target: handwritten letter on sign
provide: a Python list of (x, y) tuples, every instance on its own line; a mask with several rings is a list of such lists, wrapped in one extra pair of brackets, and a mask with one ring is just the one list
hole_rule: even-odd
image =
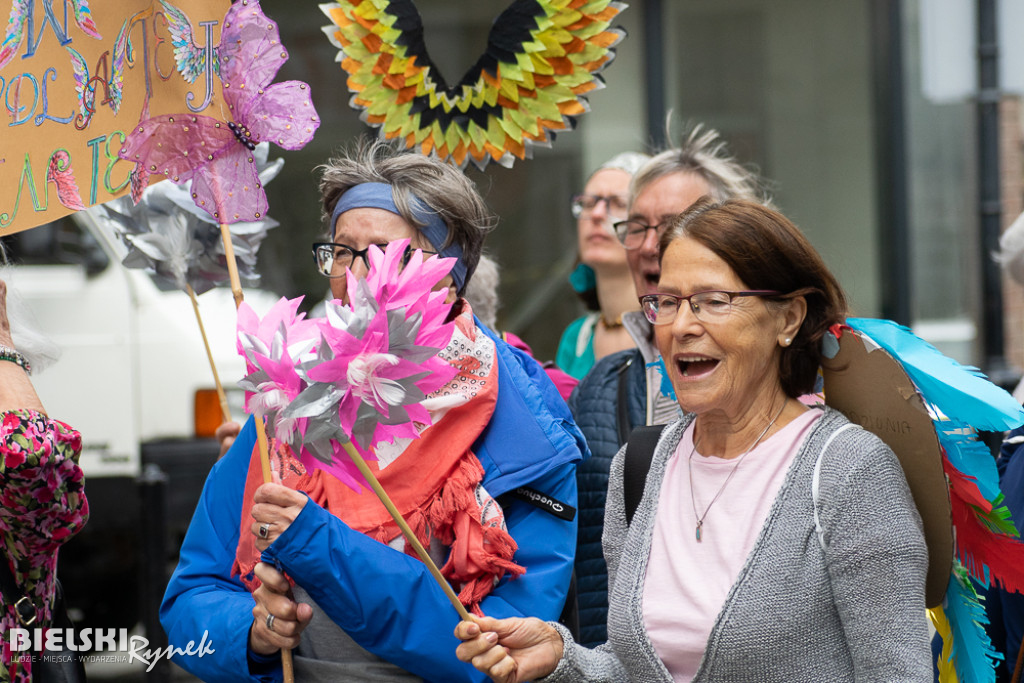
[(126, 132), (143, 118), (167, 112), (202, 112), (221, 103), (214, 53), (229, 0), (90, 0), (27, 0), (0, 0), (0, 23), (5, 5), (11, 6), (0, 51), (0, 126), (0, 235), (36, 226), (92, 205), (105, 202), (128, 191), (132, 164), (117, 160)]

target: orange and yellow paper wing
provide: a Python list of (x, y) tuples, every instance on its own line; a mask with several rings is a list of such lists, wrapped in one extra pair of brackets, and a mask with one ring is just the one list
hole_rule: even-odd
[(338, 60), (348, 75), (347, 85), (354, 94), (350, 101), (366, 123), (379, 128), (383, 139), (400, 139), (406, 146), (464, 167), (470, 160), (481, 170), (492, 160), (506, 166), (531, 155), (531, 145), (549, 145), (557, 131), (573, 129), (575, 117), (590, 110), (585, 94), (605, 86), (599, 72), (615, 58), (614, 46), (626, 35), (621, 28), (610, 28), (610, 23), (626, 5), (608, 0), (515, 0), (492, 24), (485, 52), (455, 85), (449, 86), (426, 52), (422, 20), (412, 0), (343, 0), (320, 6), (333, 23), (323, 29), (339, 52)]

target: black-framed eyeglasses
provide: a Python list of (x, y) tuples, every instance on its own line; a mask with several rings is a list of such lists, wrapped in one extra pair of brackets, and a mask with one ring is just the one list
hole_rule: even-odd
[(637, 219), (630, 219), (614, 223), (613, 228), (618, 239), (626, 249), (631, 250), (641, 247), (646, 237), (647, 231), (651, 230), (655, 230), (659, 239), (669, 225), (673, 222), (674, 218), (670, 218), (655, 225), (649, 225), (642, 221)]
[(731, 313), (734, 307), (733, 299), (744, 297), (764, 297), (777, 296), (782, 294), (775, 290), (760, 290), (732, 291), (710, 290), (684, 296), (662, 293), (655, 293), (640, 297), (640, 302), (645, 315), (653, 325), (666, 325), (674, 322), (684, 300), (688, 303), (693, 314), (700, 322), (713, 323), (722, 321)]
[(605, 202), (606, 208), (609, 214), (618, 215), (623, 215), (627, 209), (628, 203), (628, 195), (595, 195), (579, 194), (572, 197), (571, 206), (571, 211), (574, 218), (579, 218), (584, 212), (588, 212), (592, 210), (601, 202)]
[[(382, 250), (386, 249), (387, 244), (370, 245), (365, 249), (360, 250), (345, 244), (328, 242), (330, 243), (313, 243), (312, 248), (317, 270), (322, 275), (329, 278), (336, 278), (344, 276), (346, 272), (352, 265), (357, 257), (361, 259), (369, 271), (370, 266), (368, 255), (370, 246), (376, 246)], [(400, 259), (400, 264), (403, 269), (407, 265), (415, 250), (411, 246), (407, 246)], [(425, 255), (433, 255), (438, 252), (420, 250)]]

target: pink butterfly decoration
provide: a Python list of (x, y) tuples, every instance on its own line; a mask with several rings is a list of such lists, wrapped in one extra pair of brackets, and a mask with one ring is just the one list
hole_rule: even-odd
[(229, 121), (193, 114), (175, 114), (158, 116), (141, 121), (129, 135), (119, 154), (120, 158), (137, 163), (133, 175), (133, 187), (145, 188), (145, 175), (159, 173), (179, 184), (191, 181), (191, 195), (196, 204), (222, 223), (259, 220), (267, 211), (267, 198), (259, 179), (252, 152), (258, 142), (270, 141), (285, 149), (300, 149), (311, 140), (320, 122), (312, 102), (309, 86), (301, 80), (270, 84), (289, 55), (281, 43), (277, 25), (264, 14), (257, 0), (238, 0), (225, 15), (218, 54), (224, 99), (230, 113)]
[[(455, 260), (433, 256), (424, 261), (422, 252), (416, 250), (403, 268), (400, 261), (410, 241), (400, 240), (388, 244), (385, 252), (372, 245), (369, 252), (370, 274), (364, 281), (348, 273), (349, 304), (336, 300), (327, 303), (326, 317), (309, 322), (296, 313), (299, 300), (281, 301), (261, 320), (249, 310), (239, 312), (239, 348), (250, 366), (250, 373), (240, 384), (250, 393), (246, 402), (259, 415), (266, 415), (275, 437), (291, 446), (308, 469), (324, 469), (358, 491), (364, 481), (342, 445), (349, 440), (368, 459), (376, 459), (371, 449), (378, 444), (416, 438), (433, 420), (423, 401), (454, 377), (457, 370), (437, 355), (450, 341), (455, 324), (445, 322), (451, 306), (444, 301), (448, 290), (433, 291), (433, 287), (447, 275)], [(316, 339), (311, 341), (310, 324), (316, 325)]]

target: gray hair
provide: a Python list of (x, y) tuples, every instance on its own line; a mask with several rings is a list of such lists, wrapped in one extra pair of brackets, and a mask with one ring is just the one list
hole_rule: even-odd
[(491, 258), (484, 253), (480, 258), (473, 278), (466, 288), (464, 296), (469, 303), (473, 312), (485, 325), (493, 330), (496, 329), (497, 313), (500, 306), (498, 288), (500, 281), (499, 265)]
[(631, 176), (635, 175), (651, 158), (649, 155), (641, 153), (628, 151), (619, 154), (613, 157), (598, 167), (591, 175), (591, 177), (601, 170), (612, 169), (622, 170)]
[(14, 346), (27, 358), (34, 372), (40, 372), (58, 360), (61, 355), (61, 349), (57, 344), (39, 329), (38, 323), (30, 307), (11, 283), (15, 279), (16, 268), (8, 263), (1, 243), (0, 245), (0, 254), (4, 263), (0, 268), (0, 278), (6, 286), (6, 313)]
[[(412, 226), (423, 227), (410, 209), (413, 204), (411, 196), (418, 198), (445, 221), (449, 231), (444, 247), (456, 242), (461, 247), (466, 268), (466, 281), (458, 295), (462, 295), (469, 283), (480, 257), (485, 235), (496, 225), (496, 218), (488, 209), (471, 181), (457, 168), (439, 160), (412, 152), (402, 152), (394, 145), (379, 140), (372, 143), (362, 142), (349, 152), (343, 152), (318, 168), (322, 175), (319, 186), (322, 203), (322, 216), (325, 222), (329, 220), (335, 206), (345, 192), (358, 185), (373, 182), (391, 184), (396, 206), (404, 219)], [(328, 226), (329, 235), (333, 233), (333, 226)]]
[(1002, 234), (999, 241), (999, 251), (994, 254), (995, 260), (1002, 265), (1005, 272), (1015, 281), (1019, 284), (1024, 285), (1024, 213), (1021, 213)]
[(703, 179), (709, 185), (711, 198), (719, 202), (731, 199), (747, 199), (769, 204), (763, 185), (756, 172), (745, 167), (727, 152), (726, 144), (717, 130), (697, 124), (690, 131), (681, 145), (658, 153), (634, 175), (630, 189), (630, 202), (652, 183), (669, 174), (680, 172), (692, 173)]

